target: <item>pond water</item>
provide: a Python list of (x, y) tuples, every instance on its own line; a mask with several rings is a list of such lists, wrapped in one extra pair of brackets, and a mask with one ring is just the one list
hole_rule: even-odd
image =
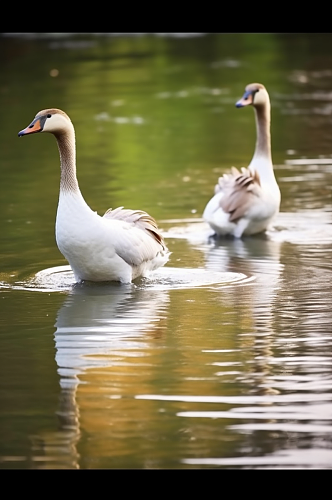
[[(0, 469), (152, 469), (238, 468), (245, 469), (332, 469), (332, 313), (331, 309), (332, 177), (332, 34), (203, 34), (190, 35), (170, 34), (113, 35), (109, 34), (1, 34), (0, 39), (0, 100), (2, 115), (0, 126), (1, 231), (0, 306)], [(75, 284), (72, 272), (55, 245), (54, 227), (59, 188), (59, 156), (54, 138), (47, 134), (19, 140), (16, 133), (28, 125), (39, 110), (50, 107), (65, 109), (76, 127), (78, 180), (87, 203), (101, 215), (110, 207), (142, 208), (155, 217), (172, 253), (168, 264), (148, 279), (139, 279), (127, 286), (115, 283)], [(262, 82), (269, 91), (272, 108), (272, 154), (282, 197), (281, 210), (272, 228), (264, 235), (239, 240), (213, 238), (201, 215), (212, 194), (217, 178), (232, 166), (247, 166), (253, 153), (256, 133), (253, 110), (234, 108), (248, 82)]]

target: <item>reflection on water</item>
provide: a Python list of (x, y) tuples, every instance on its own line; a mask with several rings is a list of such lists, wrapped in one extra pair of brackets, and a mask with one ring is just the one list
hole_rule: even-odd
[[(220, 299), (220, 304), (227, 303), (245, 319), (247, 329), (239, 328), (238, 338), (242, 356), (237, 349), (205, 349), (214, 359), (210, 364), (220, 369), (214, 374), (228, 385), (240, 384), (243, 388), (243, 394), (238, 396), (172, 395), (138, 394), (137, 399), (159, 401), (186, 402), (189, 409), (176, 413), (179, 418), (199, 420), (231, 420), (240, 422), (225, 426), (230, 432), (234, 431), (243, 435), (245, 439), (241, 447), (242, 455), (248, 450), (252, 450), (249, 456), (222, 458), (215, 456), (196, 458), (184, 458), (183, 463), (189, 466), (288, 467), (317, 467), (330, 468), (332, 453), (325, 449), (325, 442), (331, 431), (332, 413), (331, 395), (332, 383), (331, 369), (332, 359), (326, 350), (332, 337), (328, 334), (330, 317), (328, 299), (331, 289), (331, 266), (317, 263), (317, 254), (325, 253), (324, 245), (332, 240), (328, 214), (315, 213), (281, 214), (276, 228), (260, 238), (240, 240), (207, 238), (204, 245), (204, 227), (198, 224), (202, 231), (200, 240), (198, 231), (192, 232), (193, 227), (185, 226), (176, 230), (175, 234), (191, 241), (204, 253), (206, 269), (222, 272), (229, 272), (235, 269), (249, 276), (254, 275), (256, 280), (238, 288), (231, 288)], [(313, 451), (302, 455), (300, 451), (290, 448), (282, 453), (270, 445), (272, 437), (281, 441), (283, 435), (289, 436), (299, 447), (306, 446), (312, 440)], [(258, 441), (268, 444), (265, 456), (254, 456)], [(319, 285), (319, 291), (312, 287), (313, 278)], [(298, 320), (298, 327), (294, 328), (294, 318)], [(212, 411), (207, 408), (208, 404), (215, 407)]]
[[(250, 457), (250, 459), (244, 457), (228, 458), (187, 459), (183, 461), (185, 464), (197, 467), (208, 466), (206, 467), (216, 466), (236, 468), (273, 468), (274, 470), (281, 469), (308, 469), (331, 469), (330, 465), (332, 461), (332, 452), (321, 448), (301, 449), (291, 449), (290, 447), (286, 450), (278, 451), (268, 456)], [(311, 432), (309, 427), (308, 432)]]
[[(70, 293), (59, 310), (57, 317), (55, 335), (56, 359), (61, 389), (58, 413), (60, 428), (54, 436), (48, 435), (45, 439), (53, 446), (43, 444), (43, 448), (50, 451), (50, 457), (43, 457), (42, 464), (49, 462), (53, 467), (65, 462), (67, 467), (79, 467), (80, 456), (77, 450), (77, 444), (81, 437), (81, 419), (85, 420), (94, 407), (104, 408), (106, 397), (115, 400), (134, 396), (127, 392), (126, 386), (131, 379), (135, 379), (137, 370), (145, 371), (145, 377), (149, 377), (151, 358), (150, 348), (151, 339), (163, 340), (169, 304), (169, 291), (173, 290), (217, 285), (222, 286), (245, 282), (247, 276), (233, 272), (219, 272), (209, 273), (208, 270), (163, 268), (153, 275), (152, 279), (139, 279), (136, 284), (103, 283), (99, 284), (88, 283), (72, 285), (69, 280), (73, 278), (68, 266), (43, 270), (30, 283), (35, 285), (37, 290), (57, 290), (70, 285)], [(114, 425), (114, 415), (108, 415), (101, 411), (98, 419), (100, 427)], [(88, 386), (78, 391), (81, 384)]]
[(55, 343), (57, 352), (56, 359), (59, 370), (61, 387), (70, 387), (77, 384), (77, 376), (89, 368), (118, 365), (118, 355), (123, 362), (124, 357), (143, 347), (141, 338), (137, 341), (138, 337), (153, 331), (155, 335), (159, 324), (164, 315), (169, 301), (167, 292), (156, 292), (152, 293), (134, 289), (130, 286), (126, 287), (114, 285), (91, 286), (78, 286), (68, 297), (59, 311), (56, 324)]
[[(240, 467), (259, 468), (330, 467), (331, 454), (328, 446), (332, 417), (331, 365), (329, 323), (330, 266), (316, 265), (316, 251), (323, 251), (324, 245), (301, 243), (297, 235), (303, 230), (310, 231), (310, 224), (304, 228), (304, 216), (299, 214), (286, 229), (276, 228), (263, 237), (240, 240), (211, 238), (202, 222), (170, 221), (166, 237), (180, 245), (184, 242), (202, 257), (202, 267), (195, 270), (165, 267), (156, 278), (130, 285), (110, 284), (94, 284), (70, 285), (56, 318), (55, 353), (60, 389), (57, 413), (59, 429), (32, 437), (35, 467), (68, 468)], [(65, 276), (62, 285), (68, 286), (70, 279), (67, 268), (54, 268), (38, 273), (38, 290), (59, 290), (59, 276)], [(319, 294), (312, 284), (312, 280), (320, 284)], [(311, 449), (305, 455), (300, 452), (301, 448)]]
[[(150, 435), (160, 432), (178, 448), (179, 460), (184, 467), (259, 467), (264, 468), (329, 467), (331, 454), (321, 445), (331, 433), (332, 409), (331, 357), (324, 349), (331, 338), (319, 333), (320, 325), (329, 319), (328, 307), (321, 302), (325, 279), (330, 282), (330, 273), (320, 267), (310, 267), (322, 287), (319, 298), (305, 280), (306, 266), (312, 264), (310, 246), (302, 244), (300, 254), (298, 248), (301, 232), (317, 229), (317, 224), (306, 224), (302, 213), (297, 215), (287, 229), (276, 228), (258, 238), (237, 239), (216, 239), (206, 233), (206, 226), (199, 221), (186, 225), (184, 221), (169, 221), (171, 227), (166, 236), (186, 240), (204, 256), (204, 269), (189, 270), (164, 267), (156, 278), (133, 285), (105, 284), (86, 284), (74, 286), (58, 312), (55, 335), (56, 359), (61, 389), (57, 414), (61, 426), (55, 434), (44, 436), (43, 449), (49, 451), (40, 463), (44, 466), (90, 467), (93, 459), (109, 467), (141, 466), (158, 467), (158, 460), (149, 462), (149, 448), (145, 457), (135, 458), (127, 443), (118, 441), (118, 434), (137, 439), (141, 428), (143, 443)], [(173, 387), (171, 371), (165, 380), (165, 387), (152, 383), (167, 360), (156, 344), (164, 350), (171, 337), (177, 338), (178, 346), (171, 347), (172, 356), (179, 360), (183, 332), (195, 323), (188, 312), (182, 317), (174, 295), (191, 288), (197, 293), (200, 287), (213, 305), (198, 314), (210, 317), (210, 337), (222, 327), (222, 337), (211, 343), (208, 338), (193, 351), (197, 341), (194, 328), (183, 345), (184, 355), (190, 352), (195, 366), (176, 363), (180, 378)], [(175, 444), (176, 436), (160, 430), (156, 416), (162, 414), (178, 421), (177, 427), (185, 426), (193, 440), (190, 444)], [(227, 458), (223, 440), (210, 447), (207, 457), (200, 453), (199, 441), (207, 439), (206, 431), (236, 439), (239, 456), (232, 454)], [(287, 289), (291, 283), (292, 257), (298, 259), (297, 269), (305, 268), (296, 288)], [(227, 323), (236, 325), (237, 339), (229, 345)], [(315, 453), (302, 454), (296, 449), (311, 441)], [(290, 336), (286, 323), (298, 317), (299, 329), (295, 337), (293, 324)], [(295, 446), (282, 453), (278, 447), (290, 437)], [(85, 435), (94, 436), (94, 451), (85, 441)], [(138, 426), (133, 424), (131, 412), (139, 416)], [(200, 421), (211, 427), (209, 431), (203, 430)], [(171, 333), (169, 323), (178, 318)], [(161, 463), (168, 463), (169, 459), (160, 457)], [(151, 403), (155, 404), (155, 415), (151, 410)], [(311, 307), (316, 313), (307, 314)], [(165, 448), (160, 445), (160, 456)], [(252, 450), (245, 459), (246, 450)]]
[[(127, 396), (123, 392), (123, 387), (119, 382), (119, 374), (128, 379), (135, 376), (135, 370), (149, 365), (150, 360), (146, 358), (150, 339), (162, 336), (165, 329), (161, 326), (167, 314), (169, 301), (168, 292), (157, 292), (153, 293), (135, 290), (130, 286), (116, 285), (86, 286), (77, 286), (64, 302), (58, 313), (55, 334), (56, 359), (60, 381), (61, 390), (57, 414), (60, 422), (60, 429), (55, 436), (48, 436), (53, 442), (48, 459), (44, 457), (44, 464), (49, 459), (52, 467), (59, 465), (78, 467), (79, 454), (76, 445), (81, 435), (80, 426), (80, 411), (86, 412), (87, 407), (91, 412), (96, 407), (102, 409), (108, 398), (121, 398)], [(81, 399), (82, 409), (77, 398), (78, 384), (87, 384), (96, 391), (92, 396), (92, 402), (89, 403), (89, 392)], [(102, 425), (111, 425), (113, 414), (109, 414), (110, 421)]]

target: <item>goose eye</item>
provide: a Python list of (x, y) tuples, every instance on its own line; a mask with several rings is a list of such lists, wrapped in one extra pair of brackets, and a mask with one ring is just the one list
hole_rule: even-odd
[(47, 114), (47, 118), (51, 118), (52, 115), (51, 114)]

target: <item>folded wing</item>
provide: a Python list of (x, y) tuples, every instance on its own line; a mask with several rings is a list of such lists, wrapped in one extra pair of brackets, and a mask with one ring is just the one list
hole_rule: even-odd
[(121, 206), (113, 210), (108, 208), (103, 217), (119, 223), (119, 230), (117, 232), (117, 237), (114, 242), (116, 253), (129, 264), (134, 266), (138, 266), (145, 262), (167, 257), (169, 252), (164, 242), (163, 236), (157, 226), (155, 219), (145, 212), (140, 210), (125, 209)]
[(215, 193), (224, 192), (219, 202), (220, 206), (224, 212), (229, 213), (229, 222), (235, 222), (242, 217), (253, 203), (253, 199), (260, 196), (262, 190), (258, 173), (247, 168), (242, 168), (241, 171), (232, 166), (231, 173), (225, 174), (219, 178), (218, 183), (215, 187)]

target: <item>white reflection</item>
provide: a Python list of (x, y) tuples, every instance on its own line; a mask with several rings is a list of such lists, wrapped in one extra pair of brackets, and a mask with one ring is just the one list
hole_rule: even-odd
[[(97, 377), (98, 390), (93, 390), (94, 405), (102, 409), (105, 404), (105, 393), (111, 397), (122, 397), (110, 393), (113, 381), (112, 374), (106, 371), (112, 366), (125, 366), (127, 358), (144, 356), (152, 334), (161, 334), (158, 330), (161, 321), (165, 316), (169, 301), (168, 292), (139, 290), (134, 286), (114, 284), (104, 285), (93, 284), (75, 287), (59, 309), (56, 322), (55, 341), (56, 353), (55, 357), (60, 377), (61, 390), (57, 415), (60, 421), (60, 430), (55, 437), (50, 436), (48, 441), (53, 441), (54, 446), (48, 448), (52, 454), (50, 467), (54, 467), (56, 455), (60, 455), (57, 461), (61, 466), (65, 463), (68, 468), (78, 468), (79, 456), (76, 446), (80, 436), (80, 407), (76, 397), (79, 384), (96, 384), (94, 377)], [(128, 362), (128, 375), (132, 370)], [(89, 401), (84, 399), (84, 404), (89, 406)], [(105, 370), (104, 375), (100, 376), (101, 370)]]
[(169, 298), (166, 292), (136, 290), (132, 285), (127, 286), (111, 284), (106, 286), (102, 285), (79, 286), (75, 288), (73, 293), (69, 295), (58, 313), (55, 336), (56, 354), (56, 360), (60, 377), (60, 385), (64, 388), (78, 385), (77, 378), (79, 374), (90, 368), (108, 366), (115, 362), (112, 356), (119, 350), (122, 354), (134, 349), (141, 349), (144, 345), (141, 338), (147, 332), (153, 330), (160, 319), (161, 312), (168, 303)]
[[(244, 286), (231, 289), (221, 299), (230, 303), (231, 307), (235, 308), (241, 315), (251, 319), (253, 332), (264, 337), (273, 336), (275, 332), (274, 311), (274, 304), (277, 299), (277, 295), (281, 287), (280, 278), (284, 265), (280, 263), (281, 242), (273, 241), (267, 234), (260, 237), (250, 238), (241, 240), (235, 239), (216, 239), (210, 238), (209, 244), (202, 248), (205, 254), (205, 265), (208, 270), (233, 272), (237, 271), (255, 279)], [(263, 354), (270, 355), (269, 348)]]
[[(270, 361), (273, 357), (272, 347), (276, 336), (276, 305), (279, 301), (279, 295), (282, 287), (281, 278), (284, 266), (280, 261), (281, 249), (285, 242), (275, 240), (276, 231), (272, 230), (265, 234), (243, 239), (225, 238), (215, 238), (210, 228), (200, 220), (186, 224), (182, 220), (177, 226), (175, 221), (168, 221), (172, 226), (168, 233), (169, 236), (186, 239), (194, 247), (204, 254), (205, 272), (226, 274), (236, 273), (247, 276), (247, 280), (234, 287), (231, 283), (223, 288), (222, 292), (216, 296), (216, 302), (220, 301), (221, 306), (227, 306), (229, 311), (235, 311), (234, 320), (239, 331), (237, 335), (241, 342), (241, 348), (245, 351), (253, 350), (254, 355), (254, 362), (244, 366), (245, 379), (241, 380), (244, 375), (241, 371), (237, 379), (251, 386), (254, 384), (258, 393), (265, 394), (274, 393), (271, 371)], [(227, 366), (221, 354), (220, 360), (214, 359), (213, 366)], [(237, 364), (227, 360), (229, 366)], [(222, 376), (223, 372), (219, 371), (218, 376)], [(245, 321), (246, 329), (242, 328)]]
[(332, 458), (332, 450), (318, 448), (308, 449), (302, 449), (290, 448), (290, 449), (278, 451), (262, 457), (254, 456), (227, 458), (206, 458), (184, 459), (181, 463), (199, 466), (231, 466), (235, 467), (246, 466), (249, 468), (256, 466), (268, 468), (270, 466), (274, 469), (281, 468), (302, 469), (303, 467), (312, 469), (319, 468), (331, 468)]

